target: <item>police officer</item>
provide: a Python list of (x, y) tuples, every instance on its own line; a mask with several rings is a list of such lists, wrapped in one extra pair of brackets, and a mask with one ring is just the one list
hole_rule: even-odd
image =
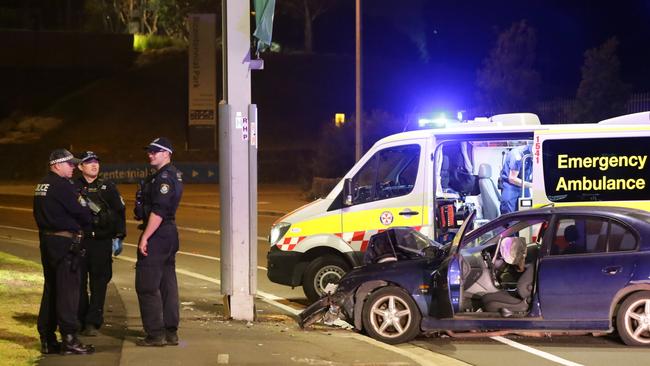
[[(75, 166), (79, 161), (66, 149), (56, 149), (49, 156), (49, 172), (36, 187), (34, 195), (33, 214), (39, 230), (40, 247), (44, 276), (44, 287), (37, 325), (41, 341), (41, 352), (45, 354), (61, 352), (63, 354), (85, 354), (94, 352), (92, 345), (84, 345), (78, 339), (79, 323), (77, 317), (79, 301), (79, 260), (82, 253), (80, 246), (83, 230), (89, 227), (91, 220), (91, 213), (85, 202), (78, 194), (71, 179)], [(62, 344), (58, 342), (55, 333), (58, 324), (62, 339)]]
[(532, 166), (532, 160), (528, 160), (522, 178), (522, 166), (524, 156), (531, 154), (532, 141), (528, 141), (525, 145), (518, 146), (511, 149), (506, 156), (500, 175), (500, 179), (503, 186), (501, 196), (500, 212), (503, 214), (518, 211), (518, 199), (520, 196), (523, 185), (526, 190), (526, 196), (528, 196), (528, 191), (532, 186), (531, 182)]
[[(107, 286), (112, 276), (112, 261), (111, 254), (119, 255), (122, 249), (122, 242), (126, 234), (125, 209), (124, 202), (113, 182), (98, 177), (100, 167), (99, 158), (93, 151), (86, 151), (81, 155), (78, 167), (82, 175), (75, 180), (75, 184), (88, 203), (93, 215), (92, 228), (84, 233), (82, 245), (86, 252), (81, 264), (81, 291), (79, 309), (79, 319), (83, 327), (82, 335), (89, 336), (97, 336), (98, 330), (103, 323), (103, 312)], [(88, 285), (90, 285), (90, 295), (88, 291)]]
[(181, 172), (171, 165), (172, 144), (168, 139), (161, 137), (152, 141), (146, 148), (150, 164), (157, 170), (145, 180), (140, 190), (136, 195), (136, 205), (134, 211), (136, 219), (143, 220), (142, 231), (138, 246), (138, 259), (136, 265), (136, 287), (143, 326), (147, 337), (138, 340), (136, 344), (140, 346), (178, 345), (177, 329), (179, 324), (179, 307), (178, 290), (175, 269), (175, 255), (179, 248), (178, 232), (175, 222), (175, 214), (181, 198), (183, 189)]

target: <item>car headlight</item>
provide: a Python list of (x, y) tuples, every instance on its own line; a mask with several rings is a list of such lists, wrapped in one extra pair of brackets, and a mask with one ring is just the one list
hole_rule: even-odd
[(286, 233), (289, 229), (291, 225), (290, 223), (282, 222), (280, 222), (272, 227), (271, 230), (269, 238), (269, 243), (270, 241), (271, 246), (275, 245)]

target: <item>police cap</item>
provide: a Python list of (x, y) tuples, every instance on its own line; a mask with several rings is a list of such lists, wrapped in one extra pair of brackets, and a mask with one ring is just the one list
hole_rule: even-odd
[(75, 158), (73, 154), (69, 151), (65, 149), (61, 148), (62, 149), (56, 149), (52, 151), (49, 157), (49, 165), (53, 165), (59, 163), (68, 162), (74, 164), (78, 164), (80, 161), (80, 159)]
[(83, 163), (89, 162), (93, 160), (99, 162), (100, 160), (97, 154), (92, 151), (86, 151), (82, 153), (80, 157), (80, 162)]
[(170, 153), (173, 153), (173, 149), (170, 140), (164, 137), (159, 137), (155, 139), (147, 146), (144, 148), (149, 152), (153, 152), (166, 151)]

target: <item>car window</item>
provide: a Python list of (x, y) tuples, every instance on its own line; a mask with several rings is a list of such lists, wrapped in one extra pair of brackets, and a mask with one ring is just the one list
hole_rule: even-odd
[(624, 227), (618, 223), (612, 222), (610, 230), (608, 251), (611, 252), (623, 251), (627, 251), (636, 249), (637, 241), (635, 235)]
[(353, 181), (354, 193), (353, 202), (356, 204), (374, 201), (375, 192), (374, 191), (377, 172), (377, 156), (375, 155), (365, 164), (355, 176)]
[(354, 195), (353, 200), (354, 204), (370, 202), (405, 195), (412, 191), (416, 181), (419, 163), (420, 151), (420, 145), (408, 145), (392, 147), (378, 151), (359, 171), (353, 179)]
[(483, 230), (485, 231), (475, 238), (463, 244), (463, 249), (468, 249), (488, 246), (489, 245), (496, 244), (499, 238), (507, 237), (511, 236), (524, 238), (526, 243), (532, 243), (538, 241), (537, 235), (541, 232), (542, 225), (546, 221), (542, 218), (529, 218), (519, 220), (512, 220), (504, 222), (495, 227), (478, 228), (477, 230)]
[(551, 248), (551, 255), (565, 255), (595, 253), (601, 253), (607, 251), (607, 244), (609, 220), (603, 218), (589, 217), (574, 217), (570, 218), (561, 218), (556, 226), (555, 233)]

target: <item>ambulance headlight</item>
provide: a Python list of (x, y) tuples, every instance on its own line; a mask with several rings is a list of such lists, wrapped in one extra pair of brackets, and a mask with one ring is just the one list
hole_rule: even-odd
[(284, 236), (289, 229), (291, 225), (290, 223), (282, 222), (280, 222), (272, 227), (271, 230), (269, 238), (269, 243), (270, 241), (271, 246), (276, 245), (279, 240)]

